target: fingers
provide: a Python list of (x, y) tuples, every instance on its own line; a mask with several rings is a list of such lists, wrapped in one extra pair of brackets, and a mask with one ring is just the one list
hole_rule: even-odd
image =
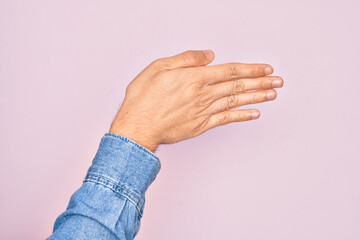
[(282, 78), (277, 76), (265, 76), (267, 77), (251, 78), (244, 78), (232, 81), (228, 81), (215, 84), (208, 86), (210, 94), (214, 99), (218, 99), (227, 96), (239, 94), (247, 91), (256, 90), (265, 90), (274, 88), (278, 88), (282, 87), (284, 83)]
[(266, 64), (256, 64), (234, 63), (226, 63), (228, 64), (223, 64), (210, 66), (206, 66), (198, 67), (197, 70), (203, 82), (207, 84), (213, 84), (236, 79), (243, 78), (249, 78), (260, 77), (268, 75), (273, 73), (273, 69), (270, 65)]
[(261, 103), (262, 102), (274, 100), (277, 96), (276, 90), (272, 89), (270, 90), (265, 90), (250, 92), (243, 93), (235, 95), (231, 95), (226, 97), (221, 98), (215, 101), (208, 107), (207, 112), (211, 113), (212, 114), (226, 110), (232, 109), (238, 107), (249, 104)]
[(259, 110), (253, 109), (243, 109), (239, 110), (233, 110), (223, 111), (215, 114), (210, 117), (207, 123), (204, 127), (205, 128), (204, 130), (206, 131), (212, 128), (234, 122), (238, 122), (251, 120), (259, 118), (260, 114)]
[(167, 66), (165, 67), (171, 69), (188, 67), (192, 67), (203, 66), (208, 64), (213, 61), (215, 56), (213, 51), (209, 50), (189, 50), (182, 53), (169, 57), (159, 59), (158, 62), (162, 62), (162, 63)]

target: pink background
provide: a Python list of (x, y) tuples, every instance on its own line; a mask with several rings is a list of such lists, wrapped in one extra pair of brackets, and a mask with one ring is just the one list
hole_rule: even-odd
[(147, 193), (147, 200), (138, 239), (238, 239), (265, 240), (342, 239), (351, 240), (360, 239), (360, 183), (359, 122), (360, 4), (359, 0), (311, 0), (291, 1), (287, 0), (207, 1), (112, 1), (32, 1), (0, 0), (0, 7), (0, 124), (0, 180), (1, 192), (0, 239), (43, 239), (50, 235), (56, 218), (66, 207), (72, 193), (81, 186), (82, 180), (96, 152), (102, 136), (106, 132), (122, 101), (127, 84), (154, 59), (173, 55), (189, 49), (213, 49), (216, 55), (215, 64), (230, 62), (268, 62), (285, 81), (276, 101), (251, 106), (261, 110), (261, 118), (252, 122), (236, 123), (213, 129), (198, 137), (172, 145), (161, 146), (156, 153), (162, 162), (162, 169)]

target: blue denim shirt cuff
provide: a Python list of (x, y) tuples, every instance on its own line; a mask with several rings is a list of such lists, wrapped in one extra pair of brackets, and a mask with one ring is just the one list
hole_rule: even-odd
[(161, 167), (160, 159), (152, 152), (136, 142), (123, 136), (107, 132), (102, 138), (97, 152), (83, 182), (92, 182), (100, 184), (125, 197), (135, 205), (141, 215), (142, 215), (145, 202), (145, 193), (149, 186), (155, 179)]

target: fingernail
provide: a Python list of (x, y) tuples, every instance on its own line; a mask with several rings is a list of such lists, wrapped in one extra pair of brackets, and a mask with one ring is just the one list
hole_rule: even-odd
[(281, 87), (282, 87), (283, 83), (282, 80), (278, 79), (274, 80), (272, 83), (272, 87), (276, 88)]
[(203, 51), (205, 55), (208, 60), (212, 60), (214, 56), (214, 55), (213, 51), (209, 50), (203, 50)]
[(276, 92), (274, 91), (269, 91), (269, 93), (268, 91), (266, 95), (267, 99), (268, 100), (272, 100), (276, 98)]
[(273, 71), (274, 70), (270, 67), (266, 67), (265, 70), (264, 70), (266, 75), (268, 75), (272, 73)]
[(254, 112), (252, 112), (251, 115), (252, 119), (256, 119), (260, 116), (260, 112), (256, 111)]

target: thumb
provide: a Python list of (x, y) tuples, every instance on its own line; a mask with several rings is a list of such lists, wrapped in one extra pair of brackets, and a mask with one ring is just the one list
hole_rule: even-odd
[(213, 61), (215, 56), (214, 52), (211, 50), (189, 50), (179, 54), (169, 57), (164, 58), (163, 60), (165, 60), (170, 68), (171, 68), (193, 67), (206, 65)]

